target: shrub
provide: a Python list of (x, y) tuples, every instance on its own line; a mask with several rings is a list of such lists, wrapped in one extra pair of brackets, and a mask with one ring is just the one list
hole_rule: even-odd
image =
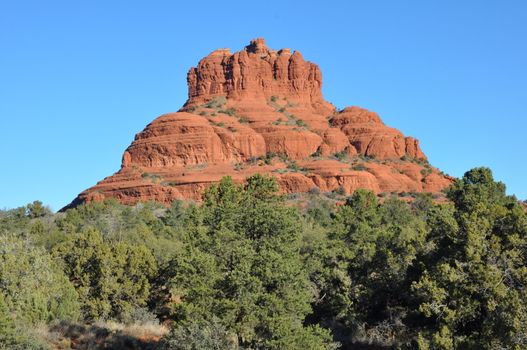
[(300, 194), (295, 192), (296, 193), (291, 193), (287, 194), (287, 199), (290, 200), (296, 200), (301, 198), (301, 195)]
[(315, 195), (319, 195), (321, 192), (321, 191), (319, 187), (313, 187), (309, 190), (309, 194)]
[(243, 124), (246, 124), (250, 122), (250, 121), (247, 117), (243, 116), (241, 117), (240, 117), (238, 121)]
[(339, 195), (345, 195), (346, 193), (345, 189), (341, 186), (339, 186), (336, 190), (332, 191)]
[(122, 242), (111, 244), (104, 242), (101, 233), (94, 229), (88, 229), (56, 247), (54, 254), (64, 260), (66, 272), (78, 292), (84, 315), (87, 319), (117, 318), (127, 314), (135, 306), (144, 306), (149, 296), (150, 288), (150, 282), (157, 270), (157, 264), (151, 251), (143, 245), (133, 245)]
[(226, 102), (226, 98), (225, 96), (221, 96), (211, 100), (204, 105), (207, 108), (216, 108), (214, 109), (221, 108)]
[(80, 306), (78, 300), (78, 296), (73, 286), (68, 280), (62, 269), (52, 257), (43, 249), (32, 245), (29, 241), (7, 236), (0, 236), (0, 294), (4, 294), (7, 307), (29, 323), (49, 322), (53, 320), (76, 320), (79, 315)]
[(296, 162), (292, 161), (287, 165), (287, 168), (295, 172), (297, 172), (301, 170), (301, 169)]
[(134, 306), (127, 312), (120, 315), (120, 321), (126, 324), (143, 325), (159, 325), (159, 321), (156, 315), (147, 308), (146, 307)]
[(141, 177), (144, 179), (149, 179), (154, 182), (156, 182), (162, 178), (159, 175), (146, 172), (145, 172), (141, 174)]
[(423, 177), (423, 179), (427, 177), (428, 175), (432, 174), (433, 171), (431, 167), (426, 165), (425, 166), (420, 172)]
[(296, 120), (296, 125), (302, 127), (306, 127), (307, 125), (304, 121), (300, 120)]
[(11, 313), (5, 301), (3, 293), (0, 290), (0, 350), (50, 350), (50, 348), (34, 334), (32, 332), (32, 327), (24, 324), (17, 325), (11, 314)]
[(310, 156), (313, 157), (320, 157), (321, 155), (321, 149), (319, 146), (316, 151)]
[(229, 108), (225, 110), (220, 110), (217, 112), (221, 113), (226, 114), (230, 116), (234, 116), (236, 114), (236, 110), (233, 108)]
[(363, 164), (357, 164), (352, 166), (352, 170), (359, 171), (367, 171), (367, 167)]
[(377, 159), (376, 158), (374, 155), (360, 155), (359, 158), (364, 161), (367, 162), (373, 161)]
[(44, 204), (40, 201), (35, 201), (27, 205), (27, 216), (30, 218), (38, 218), (50, 215), (53, 213), (49, 207), (42, 205)]
[(405, 155), (400, 158), (403, 161), (412, 162), (420, 165), (424, 167), (429, 167), (430, 165), (427, 159), (423, 158), (417, 158), (411, 157), (407, 155)]
[(176, 325), (160, 342), (159, 350), (199, 350), (203, 349), (218, 350), (232, 350), (239, 349), (235, 342), (236, 336), (229, 332), (220, 322), (216, 317), (212, 321), (200, 320), (195, 320), (186, 324)]
[(267, 163), (267, 165), (271, 164), (273, 158), (276, 157), (276, 154), (271, 152), (268, 153), (267, 152), (263, 159), (266, 165)]
[(16, 332), (15, 323), (11, 316), (4, 299), (3, 293), (0, 291), (0, 349), (5, 349), (9, 346), (13, 346), (16, 342)]
[(344, 151), (337, 152), (333, 154), (333, 157), (340, 161), (342, 161), (346, 159), (348, 155), (347, 156), (347, 152), (343, 150)]

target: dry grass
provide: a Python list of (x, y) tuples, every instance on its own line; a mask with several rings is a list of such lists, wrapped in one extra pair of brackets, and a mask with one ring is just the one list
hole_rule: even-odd
[(134, 336), (140, 338), (146, 337), (155, 338), (159, 338), (166, 334), (168, 330), (165, 326), (158, 324), (151, 323), (141, 324), (125, 324), (113, 321), (109, 321), (105, 322), (98, 322), (94, 325), (108, 329), (115, 333), (118, 332), (125, 335)]
[(156, 346), (162, 336), (169, 331), (165, 326), (157, 324), (131, 324), (129, 325), (111, 321), (106, 322), (97, 322), (93, 324), (83, 324), (62, 322), (45, 327), (40, 327), (37, 331), (41, 337), (47, 341), (53, 350), (140, 350), (153, 350)]

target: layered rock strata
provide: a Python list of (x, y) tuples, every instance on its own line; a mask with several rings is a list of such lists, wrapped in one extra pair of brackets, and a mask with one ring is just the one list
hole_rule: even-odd
[(377, 114), (359, 107), (349, 107), (339, 111), (321, 96), (322, 75), (318, 66), (305, 60), (299, 52), (283, 49), (276, 51), (268, 48), (263, 39), (255, 39), (241, 51), (232, 54), (228, 49), (219, 49), (202, 59), (196, 67), (189, 70), (187, 78), (189, 98), (180, 111), (160, 116), (139, 133), (123, 154), (121, 170), (80, 194), (71, 204), (115, 198), (126, 204), (152, 200), (167, 203), (177, 199), (190, 199), (199, 201), (205, 188), (227, 175), (240, 182), (254, 173), (270, 174), (276, 177), (284, 193), (306, 192), (317, 189), (324, 192), (337, 191), (343, 194), (349, 194), (362, 187), (378, 194), (427, 192), (439, 195), (453, 180), (430, 165), (420, 147), (417, 139), (406, 137), (398, 130), (385, 125)]

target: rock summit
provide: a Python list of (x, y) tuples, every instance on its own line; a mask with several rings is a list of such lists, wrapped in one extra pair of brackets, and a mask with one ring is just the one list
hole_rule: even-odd
[(369, 189), (378, 194), (427, 192), (439, 195), (453, 180), (430, 165), (415, 138), (405, 136), (398, 130), (385, 125), (376, 113), (354, 106), (338, 110), (323, 98), (322, 91), (322, 73), (317, 65), (305, 60), (299, 52), (288, 49), (273, 50), (267, 47), (263, 38), (253, 40), (243, 50), (233, 53), (228, 49), (216, 49), (187, 72), (188, 100), (178, 112), (161, 115), (145, 127), (123, 153), (121, 169), (80, 194), (69, 206), (113, 197), (126, 204), (152, 200), (168, 204), (175, 199), (189, 199), (199, 201), (204, 190), (227, 175), (240, 182), (256, 172), (275, 176), (284, 194), (315, 191), (349, 194), (360, 188)]

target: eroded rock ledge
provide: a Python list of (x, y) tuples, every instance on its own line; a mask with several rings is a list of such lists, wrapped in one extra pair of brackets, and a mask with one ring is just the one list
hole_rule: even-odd
[(71, 205), (113, 197), (126, 204), (152, 200), (168, 203), (176, 199), (200, 200), (204, 188), (228, 175), (239, 181), (255, 173), (273, 174), (277, 179), (284, 193), (307, 192), (317, 188), (321, 191), (337, 191), (347, 195), (359, 188), (366, 188), (378, 193), (407, 193), (428, 192), (438, 195), (453, 180), (431, 166), (419, 146), (419, 141), (385, 125), (377, 114), (359, 107), (349, 107), (339, 111), (322, 97), (322, 75), (318, 66), (305, 60), (299, 52), (287, 49), (270, 50), (262, 39), (255, 39), (241, 51), (231, 54), (229, 49), (219, 49), (202, 59), (196, 68), (189, 69), (188, 80), (189, 98), (179, 112), (162, 115), (146, 126), (124, 152), (121, 169), (80, 194)]

